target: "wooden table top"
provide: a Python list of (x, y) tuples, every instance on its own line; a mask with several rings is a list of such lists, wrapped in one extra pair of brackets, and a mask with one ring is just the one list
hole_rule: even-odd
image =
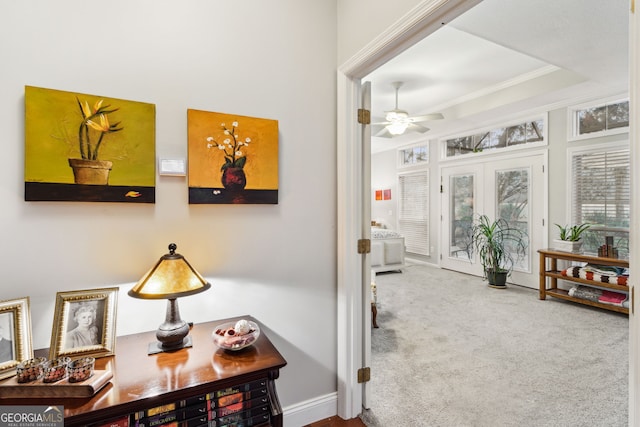
[(168, 399), (173, 401), (226, 388), (234, 384), (247, 382), (262, 378), (277, 378), (278, 370), (286, 365), (286, 361), (273, 345), (263, 331), (253, 345), (240, 351), (233, 352), (217, 348), (213, 342), (211, 336), (216, 325), (245, 318), (261, 324), (249, 315), (193, 325), (190, 333), (194, 347), (152, 355), (147, 354), (148, 343), (156, 341), (155, 331), (117, 337), (115, 355), (96, 359), (96, 369), (113, 371), (113, 379), (103, 388), (90, 398), (58, 398), (19, 399), (12, 397), (3, 397), (2, 386), (0, 382), (0, 404), (43, 405), (64, 405), (65, 418), (82, 418), (83, 414), (96, 411), (104, 411), (109, 414), (132, 412), (143, 407), (152, 407)]

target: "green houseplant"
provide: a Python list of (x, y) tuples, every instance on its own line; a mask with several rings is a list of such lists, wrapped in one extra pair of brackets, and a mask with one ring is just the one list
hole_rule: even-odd
[(554, 249), (562, 251), (576, 253), (580, 251), (582, 244), (581, 237), (584, 232), (591, 227), (591, 224), (585, 223), (573, 225), (562, 225), (555, 223), (559, 230), (559, 239), (554, 239)]
[(526, 254), (526, 250), (528, 246), (528, 237), (525, 232), (512, 226), (505, 220), (501, 218), (492, 220), (486, 215), (479, 215), (473, 222), (471, 228), (471, 243), (473, 250), (477, 251), (484, 270), (484, 276), (488, 281), (490, 287), (505, 288), (507, 277), (511, 274), (515, 262)]

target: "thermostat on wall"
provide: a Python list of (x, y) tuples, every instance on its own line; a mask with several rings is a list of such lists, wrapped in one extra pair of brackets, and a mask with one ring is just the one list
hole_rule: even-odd
[(180, 159), (159, 159), (159, 174), (161, 175), (186, 176), (186, 170), (185, 159), (184, 158)]

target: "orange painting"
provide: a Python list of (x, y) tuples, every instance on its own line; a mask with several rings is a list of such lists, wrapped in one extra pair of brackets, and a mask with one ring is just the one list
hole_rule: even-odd
[(278, 204), (278, 124), (277, 120), (250, 117), (233, 114), (211, 112), (189, 109), (187, 113), (188, 121), (188, 170), (189, 204), (235, 204), (244, 203), (267, 204)]

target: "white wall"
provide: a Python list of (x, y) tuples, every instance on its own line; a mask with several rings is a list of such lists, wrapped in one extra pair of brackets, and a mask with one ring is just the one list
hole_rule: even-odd
[[(372, 190), (371, 201), (372, 205), (371, 210), (371, 219), (381, 223), (387, 228), (394, 230), (398, 230), (398, 219), (397, 215), (398, 199), (399, 195), (398, 191), (397, 150), (388, 150), (372, 156), (371, 167), (372, 172), (371, 183)], [(375, 200), (375, 190), (384, 190), (391, 189), (391, 200)]]
[[(4, 157), (0, 161), (0, 214), (2, 277), (0, 300), (30, 296), (35, 349), (49, 346), (56, 292), (123, 285), (118, 304), (117, 335), (155, 329), (164, 318), (164, 302), (131, 299), (125, 293), (166, 250), (170, 241), (213, 284), (209, 292), (179, 300), (184, 319), (199, 322), (246, 314), (253, 315), (266, 326), (266, 332), (288, 361), (277, 384), (284, 407), (336, 391), (336, 255), (335, 76), (337, 52), (336, 2), (320, 0), (220, 1), (116, 0), (106, 3), (81, 0), (0, 1), (0, 124)], [(132, 100), (156, 104), (156, 156), (186, 158), (186, 110), (190, 108), (277, 119), (280, 131), (280, 189), (278, 205), (188, 205), (186, 178), (157, 177), (155, 204), (25, 202), (23, 193), (24, 135), (24, 89), (28, 85)]]

